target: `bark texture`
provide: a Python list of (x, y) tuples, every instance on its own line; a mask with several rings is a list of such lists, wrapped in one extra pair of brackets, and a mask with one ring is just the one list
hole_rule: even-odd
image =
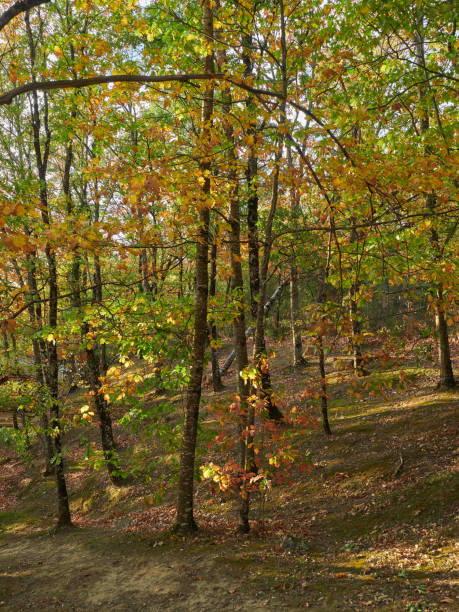
[[(213, 317), (209, 322), (209, 336), (211, 347), (211, 359), (212, 383), (214, 392), (221, 392), (224, 388), (221, 378), (217, 354), (217, 350), (215, 345), (217, 341), (217, 326)], [(217, 262), (216, 264), (217, 254), (217, 243), (215, 237), (212, 243), (210, 256), (211, 262), (211, 267), (209, 287), (209, 295), (212, 299), (216, 294)]]
[[(257, 308), (260, 285), (259, 266), (258, 209), (259, 202), (258, 191), (258, 159), (256, 153), (256, 143), (257, 131), (256, 122), (252, 121), (247, 133), (253, 138), (253, 145), (249, 147), (249, 152), (246, 170), (247, 194), (247, 216), (248, 238), (248, 252), (249, 274), (250, 296), (251, 314), (252, 320), (255, 321), (257, 316)], [(252, 34), (249, 32), (242, 37), (242, 44), (243, 52), (242, 57), (244, 64), (244, 77), (249, 78), (253, 73), (252, 48)], [(249, 113), (253, 110), (253, 100), (250, 95), (247, 100), (247, 108)]]
[[(213, 87), (210, 83), (203, 95), (201, 140), (203, 144), (204, 152), (200, 166), (204, 177), (199, 213), (200, 224), (196, 252), (195, 309), (190, 379), (188, 385), (181, 451), (175, 531), (185, 535), (197, 529), (193, 514), (194, 480), (196, 441), (202, 382), (203, 366), (207, 334), (208, 269), (209, 222), (210, 218), (209, 202), (210, 192), (210, 161), (209, 157), (210, 125), (213, 109)], [(213, 38), (213, 16), (211, 0), (203, 0), (203, 30), (207, 43), (211, 45)], [(210, 73), (214, 73), (214, 63), (213, 52), (209, 50), (205, 58), (205, 70)]]
[[(64, 468), (61, 437), (59, 406), (58, 357), (56, 341), (49, 341), (47, 345), (47, 383), (51, 399), (50, 416), (50, 425), (53, 432), (53, 457), (57, 494), (57, 528), (71, 526), (71, 520)], [(33, 143), (39, 183), (39, 196), (42, 220), (45, 226), (50, 227), (51, 223), (48, 202), (47, 177), (47, 169), (50, 149), (51, 135), (48, 123), (48, 107), (46, 95), (44, 99), (43, 116), (43, 123), (41, 118), (37, 94), (35, 90), (32, 95), (32, 121)], [(45, 253), (47, 265), (49, 302), (48, 313), (48, 324), (51, 331), (57, 327), (58, 311), (58, 283), (56, 255), (48, 242), (45, 247)], [(35, 46), (27, 12), (25, 16), (32, 70), (32, 80), (35, 81)], [(41, 142), (41, 130), (42, 126), (44, 134), (44, 143)]]
[[(432, 288), (432, 294), (434, 299), (435, 326), (438, 345), (439, 365), (439, 381), (437, 387), (450, 389), (456, 386), (452, 365), (447, 322), (445, 314), (446, 308), (443, 285), (439, 283)], [(422, 75), (418, 89), (420, 110), (419, 131), (423, 135), (429, 128), (430, 122), (429, 101), (428, 96), (430, 85), (430, 75), (426, 69), (424, 31), (424, 17), (419, 13), (417, 20), (417, 29), (414, 40), (417, 63)], [(434, 262), (441, 258), (441, 250), (440, 237), (436, 227), (432, 226), (430, 230), (430, 242), (432, 246)], [(434, 219), (436, 203), (436, 197), (434, 193), (428, 193), (426, 197), (426, 207)], [(435, 154), (433, 148), (429, 145), (424, 148), (427, 155)]]
[[(297, 262), (294, 248), (292, 248), (292, 253), (289, 264), (290, 272), (290, 323), (292, 338), (293, 360), (293, 367), (296, 368), (306, 365), (306, 361), (303, 356), (303, 350), (301, 334), (301, 329), (299, 323), (300, 304), (299, 297), (299, 283)], [(294, 223), (298, 220), (300, 207), (299, 194), (293, 185), (291, 188), (290, 205), (291, 215)], [(293, 163), (290, 145), (288, 148), (288, 161), (290, 170), (293, 170)]]

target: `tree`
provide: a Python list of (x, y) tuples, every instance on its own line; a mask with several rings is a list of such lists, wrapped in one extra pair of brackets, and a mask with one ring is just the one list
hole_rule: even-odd
[[(199, 204), (199, 229), (196, 255), (195, 308), (192, 355), (192, 364), (187, 392), (187, 397), (181, 454), (177, 506), (176, 531), (185, 534), (197, 529), (193, 514), (194, 470), (196, 442), (204, 358), (207, 330), (208, 262), (209, 228), (211, 200), (211, 126), (214, 92), (212, 82), (203, 94), (201, 139), (202, 147), (199, 169), (202, 180), (202, 189)], [(207, 74), (214, 73), (213, 30), (213, 10), (210, 0), (203, 0), (202, 24), (206, 47), (206, 54), (203, 65)]]

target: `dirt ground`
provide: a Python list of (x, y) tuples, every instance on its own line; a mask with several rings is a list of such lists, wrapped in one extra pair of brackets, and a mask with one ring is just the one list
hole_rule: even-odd
[[(369, 376), (389, 381), (407, 377), (412, 382), (400, 391), (390, 384), (384, 397), (376, 397), (368, 383), (360, 394), (348, 394), (349, 382), (330, 373), (332, 437), (326, 438), (320, 430), (304, 429), (293, 433), (294, 444), (313, 455), (313, 473), (299, 474), (290, 486), (274, 488), (261, 515), (255, 499), (253, 531), (247, 536), (234, 535), (234, 502), (216, 503), (198, 494), (198, 520), (203, 527), (196, 537), (184, 541), (167, 532), (174, 519), (171, 499), (147, 509), (140, 504), (141, 490), (134, 485), (111, 493), (103, 474), (87, 474), (75, 465), (69, 474), (70, 496), (78, 527), (55, 534), (49, 529), (54, 503), (52, 480), (43, 482), (36, 466), (21, 466), (13, 456), (5, 456), (0, 466), (0, 609), (18, 612), (29, 609), (81, 611), (190, 610), (368, 610), (409, 612), (459, 610), (458, 579), (457, 503), (458, 499), (457, 436), (459, 393), (433, 391), (430, 371), (407, 367), (403, 375), (395, 368)], [(315, 375), (314, 365), (301, 372), (289, 372), (281, 349), (273, 364), (273, 378), (287, 387), (289, 400), (294, 401), (308, 378)], [(82, 489), (92, 489), (92, 499), (81, 498)]]
[[(172, 547), (156, 546), (154, 541), (120, 537), (115, 533), (95, 529), (77, 529), (54, 536), (39, 536), (35, 538), (8, 538), (1, 543), (0, 554), (2, 572), (1, 583), (4, 609), (17, 611), (33, 609), (78, 611), (99, 610), (125, 611), (132, 610), (227, 610), (266, 609), (256, 596), (252, 597), (239, 593), (242, 575), (225, 567), (221, 555), (196, 544), (177, 544)], [(282, 603), (278, 597), (276, 606)]]

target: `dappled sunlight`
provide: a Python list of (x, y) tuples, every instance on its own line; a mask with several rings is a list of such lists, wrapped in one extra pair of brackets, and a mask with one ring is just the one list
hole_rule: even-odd
[(459, 364), (458, 262), (456, 18), (452, 0), (272, 0), (0, 0), (0, 609), (82, 612), (265, 612), (301, 611), (448, 612), (459, 608), (457, 531)]

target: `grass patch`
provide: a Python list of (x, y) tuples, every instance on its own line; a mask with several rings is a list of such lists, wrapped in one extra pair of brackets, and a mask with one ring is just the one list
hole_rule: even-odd
[(5, 534), (14, 534), (24, 532), (33, 527), (35, 527), (41, 524), (41, 520), (37, 517), (31, 514), (26, 510), (8, 510), (0, 512), (0, 533)]

